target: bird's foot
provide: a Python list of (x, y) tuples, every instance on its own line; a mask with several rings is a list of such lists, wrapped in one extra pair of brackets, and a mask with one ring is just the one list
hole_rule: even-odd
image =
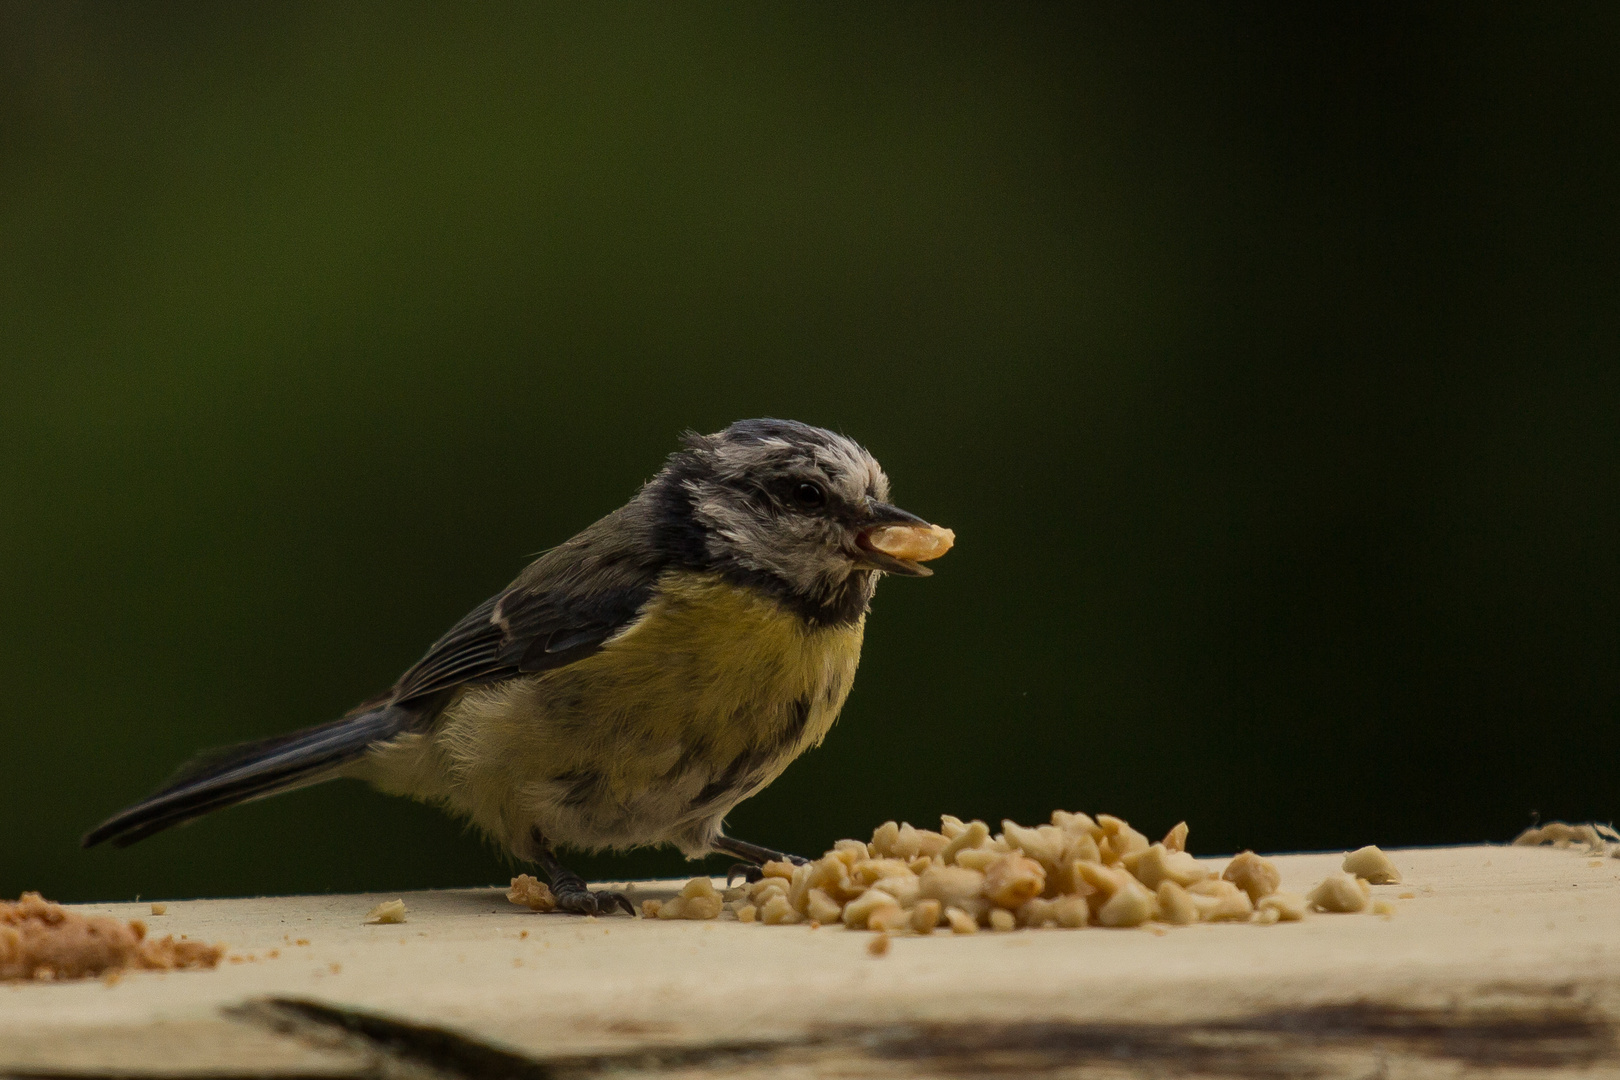
[(795, 866), (806, 865), (810, 860), (803, 857), (783, 852), (722, 835), (712, 842), (715, 850), (736, 856), (747, 861), (734, 864), (727, 871), (728, 886), (734, 876), (740, 876), (749, 883), (757, 881), (763, 876), (762, 866), (769, 862), (785, 862)]
[(627, 896), (622, 892), (610, 890), (591, 890), (580, 876), (565, 869), (559, 869), (551, 878), (550, 886), (556, 900), (557, 910), (592, 916), (612, 913), (621, 909), (628, 914), (635, 916), (635, 908)]
[(558, 910), (584, 915), (606, 915), (621, 910), (633, 917), (636, 913), (633, 904), (623, 892), (608, 890), (594, 891), (582, 887), (575, 889), (553, 889)]
[(556, 910), (591, 916), (611, 914), (620, 909), (633, 917), (637, 914), (634, 905), (624, 893), (612, 890), (591, 890), (583, 878), (560, 863), (537, 831), (533, 838), (534, 857), (548, 876), (548, 883), (556, 901)]

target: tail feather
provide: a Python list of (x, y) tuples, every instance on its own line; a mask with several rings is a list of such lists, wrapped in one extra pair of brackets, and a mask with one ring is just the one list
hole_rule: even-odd
[(158, 832), (218, 809), (330, 779), (338, 767), (362, 755), (371, 744), (398, 735), (416, 718), (413, 712), (393, 705), (384, 707), (287, 735), (231, 747), (203, 756), (160, 792), (110, 818), (86, 834), (81, 843), (87, 848), (109, 840), (117, 847), (125, 847)]

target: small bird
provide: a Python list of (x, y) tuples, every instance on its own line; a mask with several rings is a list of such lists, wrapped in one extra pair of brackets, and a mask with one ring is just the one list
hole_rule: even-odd
[(724, 816), (826, 736), (852, 687), (871, 599), (880, 575), (927, 576), (922, 562), (948, 551), (955, 535), (888, 503), (890, 483), (874, 457), (846, 436), (793, 421), (755, 418), (710, 435), (686, 434), (663, 468), (628, 503), (535, 560), (508, 586), (457, 623), (386, 692), (331, 723), (203, 755), (169, 786), (97, 826), (82, 840), (86, 847), (108, 840), (121, 847), (217, 809), (339, 777), (362, 778), (383, 791), (434, 803), (469, 821), (516, 857), (540, 865), (562, 910), (586, 914), (633, 909), (623, 893), (593, 890), (556, 858), (556, 847), (593, 851), (671, 843), (691, 859), (719, 850), (754, 866), (791, 855), (724, 835)]

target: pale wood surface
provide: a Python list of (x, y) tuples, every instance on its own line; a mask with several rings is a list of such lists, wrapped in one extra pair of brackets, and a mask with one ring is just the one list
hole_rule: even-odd
[[(1335, 1006), (1400, 1009), (1403, 1016), (1524, 1020), (1543, 1042), (1576, 1049), (1492, 1063), (1488, 1051), (1435, 1051), (1413, 1075), (1546, 1076), (1580, 1065), (1584, 1076), (1620, 1076), (1614, 1041), (1620, 1014), (1620, 862), (1549, 849), (1469, 847), (1392, 851), (1405, 883), (1374, 888), (1398, 906), (1393, 917), (1316, 914), (1299, 924), (1198, 926), (1168, 930), (1050, 930), (894, 939), (888, 956), (868, 955), (869, 934), (840, 929), (539, 915), (514, 907), (494, 888), (411, 893), (168, 902), (166, 915), (151, 916), (148, 904), (83, 905), (83, 912), (145, 919), (154, 931), (229, 943), (233, 954), (257, 958), (206, 972), (131, 975), (110, 986), (97, 982), (0, 985), (0, 1074), (352, 1076), (376, 1074), (376, 1046), (288, 1022), (279, 1029), (251, 1003), (291, 1000), (453, 1032), (473, 1043), (538, 1061), (666, 1047), (750, 1043), (820, 1047), (834, 1032), (935, 1024), (958, 1029), (1045, 1021), (1061, 1026), (1079, 1076), (1183, 1075), (1081, 1061), (1086, 1031), (1248, 1031), (1258, 1017), (1337, 1016)], [(1280, 856), (1284, 889), (1303, 892), (1340, 864), (1338, 854)], [(368, 909), (400, 894), (409, 908), (403, 925), (363, 925)], [(805, 1075), (861, 1071), (802, 1048), (792, 1060)], [(751, 1075), (758, 1062), (730, 1060), (682, 1067), (684, 1075)], [(647, 883), (640, 895), (669, 895), (669, 883)]]

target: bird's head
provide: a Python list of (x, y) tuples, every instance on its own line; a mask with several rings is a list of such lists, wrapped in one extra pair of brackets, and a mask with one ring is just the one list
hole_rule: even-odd
[(953, 535), (889, 503), (889, 481), (875, 458), (855, 441), (834, 432), (791, 421), (759, 419), (740, 421), (713, 435), (689, 434), (655, 484), (680, 502), (688, 523), (686, 542), (693, 556), (722, 573), (757, 579), (807, 605), (866, 606), (878, 572), (923, 577), (932, 572), (920, 563), (947, 551)]

